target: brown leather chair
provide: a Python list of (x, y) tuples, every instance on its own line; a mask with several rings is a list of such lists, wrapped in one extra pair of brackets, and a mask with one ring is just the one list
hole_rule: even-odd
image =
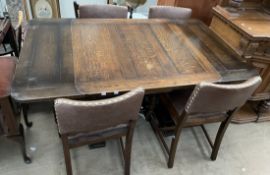
[[(156, 135), (161, 142), (169, 156), (168, 165), (169, 169), (173, 167), (176, 152), (182, 128), (193, 126), (201, 126), (206, 137), (212, 148), (211, 160), (215, 160), (216, 159), (221, 142), (227, 128), (234, 114), (251, 96), (260, 83), (262, 79), (258, 76), (250, 79), (242, 83), (236, 84), (216, 84), (203, 82), (196, 86), (194, 90), (181, 90), (166, 94), (162, 94), (160, 98), (161, 104), (164, 106), (172, 120), (173, 126), (168, 126), (160, 127), (161, 120), (152, 116), (151, 123)], [(214, 144), (212, 142), (203, 125), (209, 123), (214, 123), (217, 122), (221, 122)], [(170, 148), (166, 143), (164, 139), (164, 133), (169, 131), (172, 131), (174, 136), (171, 143)]]
[(11, 87), (12, 82), (16, 66), (17, 58), (13, 57), (0, 57), (0, 71), (1, 69), (0, 78), (0, 135), (3, 135), (16, 141), (20, 143), (23, 156), (25, 163), (31, 163), (31, 159), (27, 156), (26, 151), (25, 145), (24, 130), (23, 126), (20, 122), (20, 113), (15, 112), (15, 108), (14, 103), (10, 95)]
[(190, 18), (192, 13), (192, 9), (188, 8), (177, 7), (163, 6), (154, 6), (149, 8), (149, 13), (148, 18), (158, 18), (175, 19), (186, 19)]
[[(55, 112), (60, 136), (62, 140), (66, 165), (67, 174), (72, 175), (72, 171), (70, 153), (70, 149), (83, 145), (97, 143), (111, 139), (120, 139), (124, 157), (125, 165), (125, 175), (130, 175), (130, 162), (132, 142), (133, 133), (142, 101), (144, 96), (144, 91), (142, 88), (138, 88), (123, 95), (109, 99), (92, 101), (79, 101), (64, 99), (57, 99), (55, 102)], [(126, 141), (124, 146), (122, 139), (123, 136), (126, 136)]]
[(118, 6), (109, 4), (103, 5), (93, 5), (95, 4), (87, 5), (80, 5), (75, 2), (77, 1), (74, 1), (74, 6), (75, 14), (76, 18), (127, 18), (128, 10), (128, 8), (123, 6)]

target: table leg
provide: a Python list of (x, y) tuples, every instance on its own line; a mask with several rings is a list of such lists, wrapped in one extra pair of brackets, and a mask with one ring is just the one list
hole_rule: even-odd
[(11, 136), (11, 138), (18, 142), (20, 145), (23, 157), (25, 163), (28, 164), (32, 163), (31, 159), (30, 158), (27, 154), (26, 149), (25, 141), (24, 128), (22, 124), (20, 124), (19, 127), (19, 134), (14, 136)]
[(32, 127), (33, 123), (31, 122), (29, 122), (28, 118), (28, 114), (29, 104), (22, 104), (22, 107), (23, 115), (25, 123), (28, 128)]
[(152, 95), (150, 96), (146, 96), (144, 100), (143, 107), (144, 108), (143, 112), (145, 116), (145, 119), (148, 121), (150, 121), (152, 114), (153, 116), (155, 112), (154, 111), (155, 107), (158, 102), (158, 97), (157, 99), (156, 95)]
[(16, 114), (12, 106), (12, 102), (10, 97), (5, 97), (0, 99), (0, 107), (5, 117), (5, 122), (4, 124), (7, 129), (5, 134), (8, 138), (12, 139), (20, 144), (22, 152), (22, 153), (25, 163), (29, 164), (30, 162), (31, 164), (31, 159), (28, 157), (26, 153), (25, 138), (23, 125), (21, 123), (17, 123)]

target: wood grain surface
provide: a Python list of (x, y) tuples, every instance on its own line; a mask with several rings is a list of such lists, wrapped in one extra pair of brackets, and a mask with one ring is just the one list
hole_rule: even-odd
[(217, 6), (213, 8), (213, 13), (218, 16), (222, 18), (236, 28), (241, 32), (246, 34), (248, 38), (257, 38), (257, 40), (261, 40), (264, 39), (268, 41), (270, 40), (270, 15), (264, 12), (265, 11), (261, 8), (251, 8), (244, 10), (239, 10), (236, 12), (231, 12), (227, 9), (229, 8), (224, 8), (220, 6)]
[(223, 82), (244, 80), (255, 74), (255, 71), (247, 65), (238, 61), (234, 55), (214, 37), (209, 29), (202, 23), (196, 20), (186, 21), (188, 22), (165, 20), (136, 20), (118, 19), (114, 20), (96, 19), (57, 19), (53, 20), (35, 20), (30, 22), (26, 38), (16, 73), (12, 91), (12, 96), (17, 100), (21, 102), (39, 101), (62, 97), (79, 97), (87, 95), (96, 95), (104, 93), (124, 92), (139, 86), (145, 88), (147, 93), (155, 92), (157, 93), (167, 91), (189, 85), (194, 85), (202, 81), (216, 81)]

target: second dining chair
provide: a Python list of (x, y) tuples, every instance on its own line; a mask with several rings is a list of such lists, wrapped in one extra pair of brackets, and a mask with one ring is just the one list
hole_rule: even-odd
[(128, 8), (127, 7), (114, 5), (109, 4), (103, 5), (97, 4), (79, 5), (75, 0), (74, 3), (74, 9), (76, 18), (127, 18), (128, 10)]
[[(187, 90), (181, 90), (166, 94), (160, 95), (161, 103), (167, 111), (172, 120), (173, 125), (170, 126), (160, 127), (160, 119), (153, 117), (151, 123), (158, 138), (164, 147), (169, 156), (168, 165), (169, 169), (173, 167), (175, 157), (178, 143), (180, 139), (181, 132), (184, 127), (201, 126), (204, 133), (212, 149), (211, 159), (215, 160), (217, 156), (222, 139), (231, 120), (235, 113), (251, 96), (261, 82), (261, 78), (258, 76), (250, 79), (242, 83), (232, 84), (218, 84), (203, 82), (196, 86), (193, 91)], [(212, 142), (203, 124), (215, 123), (217, 122), (221, 122), (214, 143)], [(174, 136), (172, 139), (170, 147), (168, 146), (164, 139), (164, 133), (169, 131), (172, 131)]]
[[(55, 111), (59, 133), (61, 137), (63, 145), (67, 174), (72, 175), (72, 171), (70, 153), (70, 149), (73, 148), (88, 144), (93, 144), (112, 139), (120, 139), (121, 146), (125, 163), (125, 167), (124, 171), (126, 175), (130, 175), (130, 169), (131, 153), (132, 141), (135, 125), (138, 118), (139, 112), (144, 95), (144, 90), (141, 88), (137, 88), (123, 95), (109, 99), (92, 101), (78, 101), (66, 99), (57, 99), (55, 102)], [(121, 137), (125, 137), (125, 144), (124, 144)]]
[(154, 6), (149, 8), (149, 13), (148, 17), (149, 19), (153, 18), (157, 18), (174, 19), (188, 19), (190, 18), (192, 13), (192, 9), (188, 8), (179, 7), (161, 6)]

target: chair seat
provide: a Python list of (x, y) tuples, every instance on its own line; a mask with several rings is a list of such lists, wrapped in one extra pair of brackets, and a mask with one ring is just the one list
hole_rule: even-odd
[[(175, 116), (172, 117), (176, 118), (176, 121), (179, 121), (179, 117), (180, 117), (184, 110), (184, 108), (193, 90), (193, 88), (189, 88), (191, 89), (179, 90), (175, 91), (168, 94), (165, 98), (167, 105), (171, 106), (169, 108), (169, 109), (170, 114)], [(197, 114), (189, 115), (184, 127), (194, 126), (199, 125), (201, 125), (207, 122), (208, 123), (212, 123), (216, 122), (223, 121), (225, 120), (227, 116), (226, 112), (221, 112), (217, 113), (208, 113), (204, 115), (205, 114)], [(173, 114), (178, 114), (176, 115)]]
[(15, 70), (16, 66), (16, 61), (18, 60), (14, 57), (0, 57), (0, 68), (1, 72), (0, 77), (0, 98), (3, 97), (9, 96), (10, 94), (11, 86)]
[(97, 139), (101, 139), (105, 137), (109, 137), (116, 134), (121, 133), (127, 132), (128, 128), (128, 125), (126, 124), (122, 124), (115, 127), (110, 128), (94, 132), (86, 133), (80, 133), (69, 137), (69, 144), (75, 146), (76, 148), (76, 143), (81, 142), (96, 142)]

